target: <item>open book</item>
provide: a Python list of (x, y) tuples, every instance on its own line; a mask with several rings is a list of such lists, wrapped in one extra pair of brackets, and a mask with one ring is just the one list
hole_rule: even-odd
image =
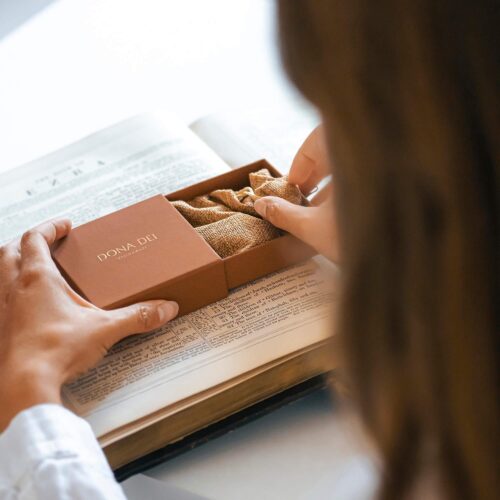
[[(115, 346), (98, 366), (64, 388), (63, 393), (65, 404), (89, 422), (105, 451), (112, 466), (116, 468), (285, 389), (330, 369), (330, 317), (334, 295), (331, 276), (335, 271), (318, 257), (310, 261), (263, 278), (232, 291), (228, 298), (173, 321), (163, 328), (145, 335), (131, 337)], [(145, 115), (128, 120), (106, 129), (46, 157), (0, 175), (0, 244), (10, 240), (32, 226), (53, 217), (68, 216), (78, 225), (159, 193), (167, 193), (220, 173), (258, 158), (259, 152), (251, 150), (250, 145), (259, 141), (255, 134), (238, 139), (237, 128), (223, 127), (221, 120), (206, 118), (193, 126), (198, 133), (163, 116)], [(276, 148), (266, 153), (273, 162), (290, 162), (290, 153)], [(275, 164), (284, 172), (288, 165)], [(256, 149), (265, 151), (266, 145), (259, 144)]]

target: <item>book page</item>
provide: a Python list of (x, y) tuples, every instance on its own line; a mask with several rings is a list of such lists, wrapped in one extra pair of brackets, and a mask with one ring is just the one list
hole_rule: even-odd
[(6, 243), (40, 222), (60, 216), (69, 217), (76, 226), (157, 194), (170, 192), (229, 170), (228, 166), (186, 127), (173, 119), (157, 115), (141, 115), (108, 128), (48, 156), (7, 172), (0, 175), (0, 244)]
[(305, 103), (296, 99), (284, 99), (283, 101), (257, 109), (228, 111), (209, 115), (194, 122), (190, 127), (200, 138), (228, 164), (233, 168), (247, 164), (260, 159), (265, 158), (284, 174), (288, 173), (293, 159), (300, 146), (315, 126), (319, 125), (319, 118), (315, 110)]
[(232, 291), (227, 298), (173, 321), (157, 331), (128, 338), (114, 347), (98, 365), (76, 381), (66, 386), (63, 393), (67, 404), (90, 423), (98, 437), (164, 408), (289, 354), (326, 339), (331, 335), (331, 312), (334, 295), (331, 272), (336, 272), (320, 257), (308, 262), (260, 279)]

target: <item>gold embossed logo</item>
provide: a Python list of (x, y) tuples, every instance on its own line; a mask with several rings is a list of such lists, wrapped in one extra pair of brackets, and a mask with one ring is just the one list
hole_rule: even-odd
[(109, 259), (122, 260), (147, 249), (152, 244), (158, 240), (156, 233), (152, 233), (137, 238), (131, 241), (127, 242), (98, 254), (96, 255), (98, 262), (103, 262)]

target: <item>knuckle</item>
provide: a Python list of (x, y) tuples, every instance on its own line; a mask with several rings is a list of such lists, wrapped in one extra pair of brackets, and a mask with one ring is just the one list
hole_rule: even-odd
[(137, 321), (140, 327), (146, 330), (151, 329), (156, 322), (156, 316), (155, 318), (156, 312), (152, 308), (144, 305), (139, 305), (136, 309), (136, 313)]
[(23, 246), (31, 244), (36, 237), (37, 232), (33, 229), (30, 229), (23, 234), (21, 238), (21, 245)]
[(17, 260), (20, 256), (19, 250), (16, 245), (15, 246), (13, 242), (2, 246), (0, 246), (0, 261), (4, 262), (8, 262)]
[(275, 226), (286, 231), (290, 231), (294, 227), (296, 223), (295, 218), (295, 214), (290, 212), (286, 207), (279, 203), (274, 202), (270, 204), (268, 215), (269, 213), (268, 220)]
[(51, 328), (46, 331), (43, 336), (43, 341), (46, 349), (51, 350), (56, 349), (63, 343), (66, 336), (66, 332), (60, 327), (56, 328)]
[(53, 273), (51, 268), (49, 266), (42, 264), (38, 264), (32, 265), (23, 268), (19, 276), (20, 284), (25, 287), (30, 286), (43, 280), (52, 277)]
[(278, 204), (274, 202), (270, 202), (268, 206), (266, 212), (267, 219), (271, 222), (271, 223), (276, 224), (280, 222), (282, 218), (282, 212)]

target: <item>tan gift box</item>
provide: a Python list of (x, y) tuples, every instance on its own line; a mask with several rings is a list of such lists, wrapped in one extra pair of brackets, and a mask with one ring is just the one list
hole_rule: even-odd
[(112, 309), (148, 299), (166, 299), (176, 301), (180, 307), (179, 315), (193, 311), (203, 306), (226, 297), (231, 289), (268, 274), (304, 260), (314, 255), (314, 250), (293, 236), (287, 234), (227, 258), (220, 258), (170, 202), (176, 200), (189, 200), (217, 189), (231, 189), (238, 190), (248, 185), (248, 174), (266, 167), (276, 178), (282, 175), (264, 159), (163, 196), (158, 195), (80, 226), (76, 228), (53, 249), (53, 257), (62, 273), (72, 287), (85, 298), (97, 306), (106, 309)]

